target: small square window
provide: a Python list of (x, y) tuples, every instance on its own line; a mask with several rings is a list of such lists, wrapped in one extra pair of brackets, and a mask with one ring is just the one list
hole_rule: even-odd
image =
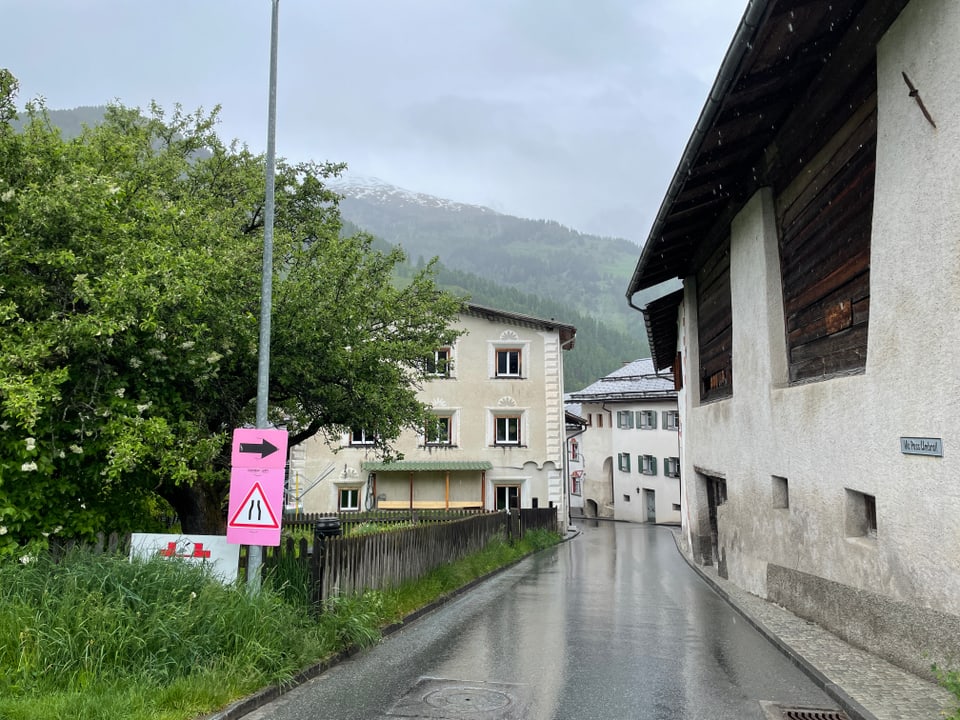
[(772, 507), (776, 509), (784, 509), (789, 508), (789, 491), (787, 477), (775, 476), (771, 476), (772, 484)]
[(640, 472), (645, 475), (657, 475), (657, 458), (651, 455), (643, 455), (638, 457), (640, 464)]
[(520, 418), (517, 416), (497, 416), (494, 421), (495, 429), (495, 435), (494, 440), (496, 445), (519, 445), (521, 441), (520, 434)]
[(361, 428), (355, 428), (351, 430), (350, 441), (350, 445), (354, 446), (367, 445), (373, 445), (375, 441), (375, 435)]
[(424, 436), (426, 445), (448, 445), (452, 444), (452, 418), (449, 416), (438, 416), (433, 419), (432, 425), (425, 428)]
[(450, 377), (451, 361), (451, 352), (450, 348), (444, 348), (434, 351), (433, 356), (426, 359), (426, 370), (427, 374), (435, 377)]
[(497, 349), (496, 354), (496, 377), (521, 377), (521, 349)]
[(677, 430), (679, 427), (679, 411), (662, 411), (662, 426), (664, 430)]
[(678, 512), (682, 511), (681, 510), (681, 506), (678, 504), (672, 504), (672, 507), (673, 511)]
[(875, 496), (857, 491), (846, 489), (845, 518), (845, 533), (847, 537), (862, 537), (870, 539), (876, 539), (878, 530), (877, 521), (876, 501)]
[(344, 511), (359, 511), (359, 500), (360, 492), (359, 488), (340, 488), (339, 493), (339, 510)]
[(654, 411), (645, 411), (636, 411), (636, 418), (637, 422), (636, 427), (640, 429), (656, 429), (657, 425), (657, 413)]
[(664, 459), (664, 476), (675, 478), (680, 478), (680, 465), (678, 457), (670, 457)]
[(624, 501), (629, 502), (631, 501), (631, 496), (628, 494), (624, 494), (623, 497)]

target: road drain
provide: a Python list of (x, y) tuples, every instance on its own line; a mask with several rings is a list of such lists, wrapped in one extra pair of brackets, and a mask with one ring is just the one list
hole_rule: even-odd
[(848, 716), (841, 711), (829, 709), (810, 708), (798, 707), (785, 707), (770, 703), (764, 703), (768, 717), (772, 720), (849, 720)]
[(529, 704), (529, 692), (527, 686), (507, 683), (461, 681), (437, 678), (423, 677), (386, 712), (388, 716), (411, 718), (428, 718), (434, 720), (524, 720), (528, 714)]

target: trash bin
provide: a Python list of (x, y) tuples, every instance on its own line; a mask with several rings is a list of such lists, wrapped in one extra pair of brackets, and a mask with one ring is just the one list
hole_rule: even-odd
[(340, 519), (337, 517), (324, 517), (315, 522), (314, 529), (314, 541), (324, 541), (327, 537), (338, 537), (342, 535)]

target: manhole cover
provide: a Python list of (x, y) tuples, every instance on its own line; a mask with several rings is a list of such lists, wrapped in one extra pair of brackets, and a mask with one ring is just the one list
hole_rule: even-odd
[(497, 710), (511, 705), (511, 697), (504, 692), (488, 689), (472, 687), (449, 687), (430, 693), (424, 697), (424, 702), (433, 707), (444, 709), (450, 709), (473, 712)]
[(529, 694), (527, 686), (507, 683), (461, 681), (437, 678), (422, 678), (386, 712), (388, 716), (411, 718), (428, 718), (434, 720), (523, 720), (528, 716)]

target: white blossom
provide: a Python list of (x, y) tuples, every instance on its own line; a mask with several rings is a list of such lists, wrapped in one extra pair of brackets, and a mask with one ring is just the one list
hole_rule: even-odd
[(223, 356), (215, 351), (213, 351), (206, 357), (206, 362), (210, 364), (214, 364), (218, 362)]
[(181, 349), (187, 350), (191, 349), (195, 346), (195, 342), (193, 341), (185, 341), (180, 345)]
[(75, 454), (83, 454), (83, 450), (82, 447), (76, 444), (71, 444), (69, 447), (70, 451)]
[(131, 357), (129, 361), (130, 366), (136, 369), (140, 368), (143, 363), (139, 358), (135, 357)]
[(121, 398), (124, 397), (125, 392), (125, 388), (121, 387), (114, 391), (114, 392), (117, 396)]
[(26, 472), (37, 471), (37, 463), (30, 461), (32, 462), (26, 462), (21, 465), (21, 471)]
[(5, 526), (0, 526), (0, 535), (4, 535), (8, 533), (8, 528)]
[(28, 564), (36, 559), (34, 556), (28, 554), (20, 557), (19, 559), (20, 563), (25, 565)]
[(1, 424), (0, 425), (0, 430), (7, 431), (11, 427), (9, 423), (5, 421)]
[(153, 402), (148, 402), (144, 404), (138, 404), (136, 407), (139, 413), (141, 413), (141, 414), (146, 410), (151, 407), (152, 403)]
[(32, 437), (25, 438), (26, 450), (31, 451), (35, 450), (36, 446), (36, 439)]
[(0, 200), (4, 202), (8, 202), (12, 200), (15, 196), (15, 192), (13, 188), (10, 188), (0, 196)]

